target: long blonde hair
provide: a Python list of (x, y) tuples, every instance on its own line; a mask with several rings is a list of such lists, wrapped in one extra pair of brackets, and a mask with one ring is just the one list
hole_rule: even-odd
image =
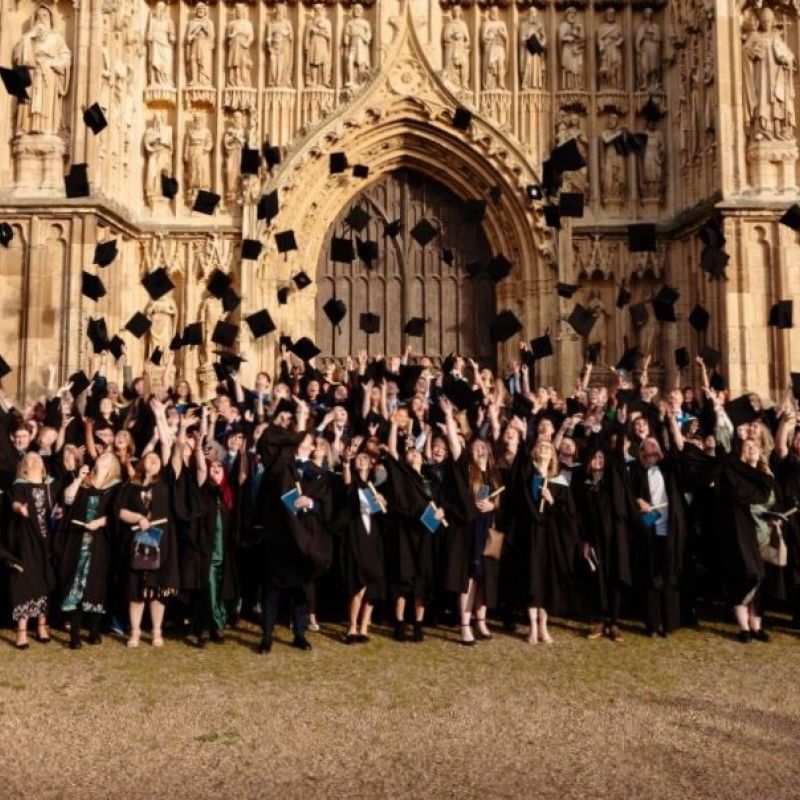
[(102, 486), (96, 488), (104, 489), (121, 480), (121, 476), (122, 468), (119, 459), (111, 452), (104, 453), (96, 460), (94, 465), (84, 481), (85, 488), (93, 488), (94, 486), (92, 479), (96, 474), (97, 466), (101, 458), (106, 458), (111, 459), (108, 472)]
[(547, 470), (547, 475), (545, 476), (549, 479), (554, 478), (559, 472), (559, 463), (557, 451), (553, 443), (549, 441), (538, 439), (531, 449), (531, 460), (534, 465), (538, 464), (535, 456), (537, 448), (542, 447), (547, 447), (550, 451), (550, 458)]

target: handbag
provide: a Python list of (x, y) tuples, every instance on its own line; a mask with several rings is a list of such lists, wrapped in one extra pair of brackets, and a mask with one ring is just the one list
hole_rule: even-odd
[(162, 536), (162, 531), (157, 528), (150, 528), (145, 531), (139, 531), (134, 535), (133, 546), (133, 553), (131, 567), (134, 571), (156, 571), (160, 569), (160, 558), (161, 554), (160, 543)]
[(484, 557), (490, 558), (498, 560), (500, 559), (505, 536), (503, 532), (499, 531), (493, 527), (489, 527), (487, 531), (487, 535), (483, 552)]
[(773, 527), (770, 536), (770, 541), (761, 548), (761, 556), (764, 562), (779, 567), (785, 567), (788, 562), (788, 549), (781, 530)]

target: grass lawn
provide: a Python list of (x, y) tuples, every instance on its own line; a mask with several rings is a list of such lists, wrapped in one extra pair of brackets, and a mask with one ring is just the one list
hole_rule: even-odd
[(121, 640), (106, 637), (102, 645), (69, 652), (59, 631), (47, 647), (32, 640), (28, 652), (14, 651), (12, 631), (3, 631), (0, 642), (0, 751), (3, 755), (0, 798), (56, 798), (398, 798), (797, 798), (800, 794), (800, 637), (778, 625), (771, 643), (742, 645), (731, 638), (731, 627), (714, 624), (680, 632), (667, 641), (647, 639), (632, 630), (621, 644), (584, 640), (582, 626), (553, 626), (556, 644), (529, 646), (522, 638), (501, 632), (472, 649), (457, 646), (455, 629), (432, 629), (423, 644), (395, 643), (381, 627), (367, 645), (347, 647), (340, 643), (342, 626), (323, 625), (323, 632), (309, 635), (315, 649), (305, 654), (289, 647), (290, 633), (281, 627), (271, 655), (256, 656), (257, 631), (248, 624), (229, 632), (225, 643), (200, 651), (170, 638), (162, 650), (152, 648), (146, 635), (139, 650), (128, 651)]

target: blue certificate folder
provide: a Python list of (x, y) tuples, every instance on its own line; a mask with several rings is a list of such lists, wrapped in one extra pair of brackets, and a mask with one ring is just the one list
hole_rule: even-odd
[(437, 510), (433, 505), (429, 504), (420, 518), (421, 523), (432, 533), (435, 533), (441, 525), (440, 521), (436, 519), (435, 515)]
[(367, 504), (370, 515), (381, 513), (383, 513), (383, 510), (377, 500), (375, 495), (371, 489), (368, 488), (361, 490), (362, 496)]
[(301, 496), (301, 492), (296, 487), (281, 496), (281, 500), (290, 512), (296, 517), (301, 510), (294, 506), (295, 501)]
[(661, 519), (662, 515), (660, 511), (656, 510), (652, 510), (641, 514), (641, 518), (644, 525), (648, 527), (655, 525), (658, 520)]
[(134, 544), (152, 548), (159, 548), (163, 534), (163, 530), (156, 527), (152, 527), (144, 531), (139, 531), (134, 534)]

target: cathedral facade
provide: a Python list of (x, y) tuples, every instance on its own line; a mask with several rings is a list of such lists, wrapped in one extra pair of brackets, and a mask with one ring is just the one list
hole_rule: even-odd
[[(437, 358), (455, 351), (504, 368), (523, 342), (549, 332), (556, 353), (537, 364), (537, 379), (569, 390), (588, 346), (597, 345), (599, 375), (632, 346), (653, 357), (651, 373), (664, 382), (676, 381), (675, 349), (721, 351), (721, 373), (734, 392), (748, 388), (776, 397), (800, 363), (797, 331), (767, 325), (774, 303), (800, 300), (800, 243), (797, 232), (777, 221), (799, 195), (796, 112), (800, 31), (797, 0), (560, 0), (312, 2), (209, 2), (125, 0), (2, 0), (0, 66), (29, 68), (28, 101), (0, 96), (0, 215), (14, 235), (1, 254), (0, 353), (14, 370), (4, 381), (6, 392), (21, 399), (40, 395), (51, 363), (60, 375), (91, 368), (93, 349), (86, 328), (99, 317), (126, 343), (127, 356), (111, 370), (147, 368), (156, 380), (165, 366), (149, 360), (194, 323), (201, 323), (202, 343), (174, 351), (179, 374), (205, 398), (213, 393), (219, 348), (210, 337), (219, 320), (238, 325), (235, 341), (221, 349), (241, 356), (244, 381), (262, 369), (273, 373), (283, 337), (311, 337), (327, 359), (360, 352), (398, 354), (408, 347)], [(582, 215), (546, 221), (541, 193), (543, 166), (554, 148), (574, 139), (587, 165), (564, 174), (561, 192), (582, 198)], [(492, 316), (508, 308), (523, 322), (524, 331), (495, 347), (488, 333)], [(656, 249), (631, 252), (628, 225), (655, 223)], [(657, 319), (651, 302), (665, 285), (678, 292), (674, 322)], [(163, 266), (175, 288), (152, 300), (141, 279)], [(89, 194), (67, 198), (64, 175), (85, 163)], [(581, 338), (565, 320), (578, 302), (595, 317), (590, 332)], [(244, 319), (266, 308), (276, 329), (255, 339)], [(118, 256), (105, 268), (92, 263), (97, 243), (116, 239)], [(81, 293), (83, 272), (99, 275), (107, 291), (96, 301)], [(108, 123), (97, 135), (84, 123), (84, 111), (97, 103)], [(344, 301), (348, 313), (335, 327), (321, 311), (331, 298)], [(138, 339), (125, 328), (136, 311), (148, 317), (149, 329)], [(218, 270), (230, 278), (230, 291), (222, 298), (207, 286)], [(699, 304), (711, 315), (706, 328), (689, 325), (690, 312)], [(219, 195), (211, 214), (196, 211), (198, 194)], [(415, 317), (426, 320), (422, 337), (404, 334), (405, 323)], [(378, 330), (367, 334), (359, 323), (366, 312), (381, 316)], [(259, 154), (257, 168), (242, 171), (242, 151)], [(558, 282), (578, 286), (570, 299), (557, 295)], [(648, 314), (634, 318), (628, 307), (644, 303)], [(177, 180), (177, 192), (165, 192), (165, 177)]]

